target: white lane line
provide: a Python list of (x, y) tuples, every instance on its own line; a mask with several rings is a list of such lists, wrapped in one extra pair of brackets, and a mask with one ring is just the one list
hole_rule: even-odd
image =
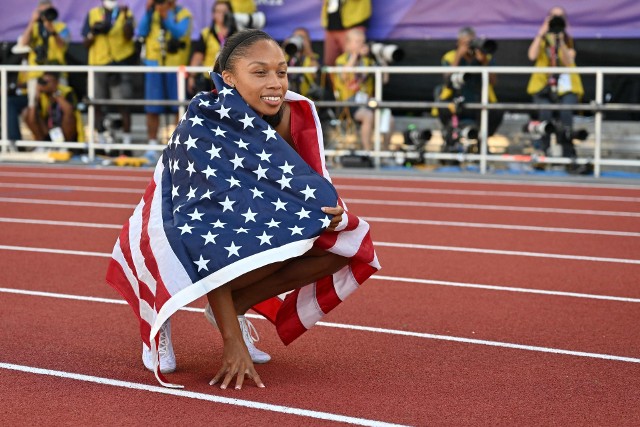
[(383, 427), (400, 425), (380, 421), (348, 416), (281, 405), (277, 405), (254, 401), (235, 398), (230, 398), (202, 393), (167, 388), (156, 386), (82, 374), (0, 362), (0, 369), (16, 371), (32, 374), (49, 376), (123, 388), (168, 395), (222, 404), (242, 407), (304, 417), (363, 426)]
[[(455, 209), (488, 210), (509, 211), (526, 212), (570, 214), (606, 216), (640, 217), (640, 213), (636, 212), (624, 212), (592, 210), (562, 209), (512, 206), (494, 205), (461, 204), (453, 203), (439, 203), (408, 201), (397, 201), (362, 199), (345, 199), (347, 203), (377, 205), (427, 207)], [(52, 205), (60, 205), (134, 209), (136, 205), (132, 204), (124, 204), (93, 202), (50, 200), (46, 199), (13, 198), (5, 197), (0, 197), (0, 202)]]
[(425, 207), (457, 209), (486, 210), (511, 211), (533, 213), (550, 213), (580, 215), (614, 216), (633, 217), (640, 217), (640, 212), (623, 212), (615, 211), (593, 210), (566, 209), (558, 208), (525, 207), (521, 206), (493, 205), (464, 204), (460, 203), (445, 203), (427, 202), (405, 201), (378, 200), (372, 199), (348, 199), (344, 199), (346, 203), (375, 205)]
[(409, 278), (379, 275), (376, 274), (370, 278), (376, 280), (408, 283), (413, 284), (421, 284), (479, 289), (532, 294), (536, 294), (556, 296), (601, 300), (632, 303), (640, 303), (640, 298), (621, 297), (605, 295), (579, 293), (526, 288), (500, 286), (458, 282), (425, 279)]
[(118, 175), (72, 174), (58, 173), (55, 169), (50, 172), (46, 173), (24, 172), (0, 172), (0, 176), (20, 178), (41, 178), (50, 181), (53, 179), (63, 179), (86, 180), (120, 181), (135, 182), (150, 182), (152, 175), (152, 170), (149, 171), (149, 177), (142, 177)]
[(78, 206), (87, 207), (113, 208), (120, 209), (133, 209), (137, 206), (134, 204), (125, 204), (113, 203), (93, 202), (70, 201), (58, 200), (35, 199), (21, 198), (16, 198), (0, 197), (0, 202), (11, 203), (37, 204), (46, 205)]
[[(515, 225), (501, 224), (477, 223), (442, 221), (405, 219), (399, 218), (368, 217), (360, 217), (369, 222), (393, 223), (419, 225), (431, 225), (455, 227), (464, 227), (485, 229), (495, 229), (521, 231), (550, 232), (615, 236), (632, 237), (640, 237), (640, 233), (619, 231), (564, 228)], [(0, 222), (13, 223), (21, 223), (39, 225), (71, 226), (116, 229), (121, 229), (123, 225), (115, 224), (106, 224), (82, 222), (28, 219), (5, 217), (0, 217)]]
[(111, 224), (106, 224), (83, 222), (61, 221), (17, 218), (0, 217), (0, 223), (18, 223), (22, 224), (45, 225), (65, 226), (78, 227), (98, 228), (105, 229), (121, 229), (123, 225)]
[(483, 223), (458, 222), (453, 221), (419, 220), (413, 219), (391, 218), (363, 216), (361, 218), (369, 222), (393, 223), (419, 225), (431, 225), (451, 227), (461, 227), (494, 229), (541, 232), (564, 233), (586, 234), (631, 237), (640, 237), (640, 233), (634, 232), (615, 231), (607, 230), (579, 229), (569, 228), (547, 227), (518, 225)]
[(606, 188), (607, 189), (638, 190), (638, 184), (615, 184), (599, 182), (594, 182), (590, 183), (570, 181), (559, 181), (555, 178), (552, 180), (546, 181), (540, 180), (532, 182), (531, 177), (526, 177), (521, 180), (509, 179), (487, 179), (482, 177), (467, 179), (456, 176), (438, 177), (421, 175), (417, 176), (403, 175), (398, 176), (356, 173), (353, 174), (340, 172), (339, 170), (334, 170), (330, 172), (332, 177), (342, 179), (350, 179), (366, 181), (387, 181), (405, 183), (408, 181), (422, 183), (440, 182), (450, 184), (471, 184), (475, 186), (487, 184), (493, 184), (505, 186), (514, 186), (553, 187), (574, 187), (596, 189)]
[(111, 257), (110, 253), (95, 252), (87, 251), (68, 250), (47, 248), (27, 247), (20, 246), (0, 245), (0, 250), (19, 251), (29, 252), (50, 253), (54, 254), (75, 255), (82, 256), (105, 257)]
[[(475, 253), (483, 254), (498, 255), (520, 256), (531, 257), (572, 260), (594, 262), (604, 262), (628, 264), (640, 264), (640, 260), (632, 259), (611, 258), (571, 255), (530, 252), (499, 250), (444, 246), (428, 245), (412, 244), (388, 242), (375, 242), (375, 246), (382, 247), (393, 247), (407, 249), (414, 249), (444, 251)], [(46, 248), (30, 247), (6, 245), (0, 245), (0, 250), (18, 251), (48, 253), (85, 256), (110, 257), (111, 253)]]
[(515, 251), (460, 247), (431, 245), (413, 244), (375, 241), (373, 246), (382, 247), (392, 247), (408, 249), (415, 249), (458, 252), (477, 253), (483, 254), (500, 255), (518, 256), (574, 260), (580, 261), (601, 262), (621, 263), (626, 264), (640, 264), (640, 260), (634, 259), (611, 258), (573, 255), (544, 253), (533, 252)]
[(613, 201), (616, 202), (640, 202), (640, 197), (607, 196), (597, 195), (588, 195), (553, 193), (520, 192), (504, 191), (459, 190), (451, 189), (410, 188), (405, 188), (378, 186), (354, 185), (341, 185), (336, 185), (337, 190), (349, 190), (379, 192), (422, 194), (464, 195), (477, 196), (500, 197), (529, 198), (558, 199), (565, 200)]
[(144, 188), (124, 188), (104, 187), (82, 186), (53, 185), (37, 184), (7, 183), (0, 183), (0, 188), (36, 189), (51, 190), (62, 192), (80, 191), (91, 192), (127, 193), (137, 194), (141, 195), (144, 191)]
[[(492, 341), (434, 334), (416, 332), (347, 324), (343, 324), (321, 321), (315, 325), (321, 326), (342, 329), (385, 334), (446, 341), (506, 348), (538, 352), (566, 355), (598, 359), (635, 363), (640, 363), (640, 359), (636, 358), (597, 353), (584, 352), (537, 346), (526, 345), (496, 341)], [(0, 292), (32, 296), (38, 296), (94, 302), (105, 302), (122, 305), (127, 305), (126, 301), (113, 299), (105, 301), (96, 301), (98, 298), (34, 291), (5, 288), (0, 288)], [(191, 307), (184, 307), (179, 310), (191, 312), (204, 313), (203, 309)], [(267, 320), (261, 316), (253, 314), (248, 314), (247, 317), (264, 320)]]

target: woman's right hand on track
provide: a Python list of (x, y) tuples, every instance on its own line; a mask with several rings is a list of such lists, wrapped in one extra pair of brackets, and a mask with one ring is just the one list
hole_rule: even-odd
[(241, 389), (244, 381), (245, 375), (252, 379), (259, 388), (264, 388), (265, 386), (255, 369), (247, 348), (242, 339), (231, 339), (225, 341), (222, 360), (222, 366), (209, 384), (214, 385), (222, 379), (221, 389), (226, 389), (235, 376), (237, 377), (235, 389)]

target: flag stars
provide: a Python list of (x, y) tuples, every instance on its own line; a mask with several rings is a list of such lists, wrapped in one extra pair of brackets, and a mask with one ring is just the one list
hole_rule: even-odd
[(305, 190), (300, 191), (305, 197), (305, 201), (306, 201), (310, 198), (316, 199), (315, 198), (314, 192), (316, 191), (316, 189), (312, 189), (307, 185)]
[(228, 112), (232, 109), (228, 108), (225, 108), (224, 106), (220, 106), (222, 107), (218, 110), (214, 110), (220, 115), (220, 119), (226, 118), (224, 117), (230, 118), (229, 114)]
[(331, 225), (331, 221), (328, 217), (328, 216), (323, 217), (325, 218), (321, 218), (318, 220), (322, 222), (322, 227), (325, 228), (329, 227), (330, 223)]
[(202, 200), (206, 198), (210, 200), (211, 200), (211, 195), (213, 194), (215, 194), (208, 189), (207, 190), (200, 198), (200, 200)]
[(228, 179), (225, 180), (230, 183), (230, 187), (228, 188), (232, 188), (235, 186), (241, 188), (240, 181), (235, 178), (235, 177), (232, 176)]
[(253, 123), (254, 117), (249, 117), (247, 113), (246, 112), (244, 118), (239, 120), (242, 124), (243, 122), (243, 129), (245, 129), (248, 127), (254, 127)]
[(285, 161), (285, 163), (283, 166), (279, 166), (280, 170), (281, 168), (283, 172), (283, 174), (288, 174), (286, 173), (293, 175), (292, 170), (294, 166), (295, 165), (289, 165), (287, 161)]
[(241, 246), (236, 246), (234, 242), (232, 241), (230, 246), (224, 248), (228, 251), (228, 257), (230, 257), (233, 255), (240, 256), (238, 250), (243, 247)]
[(174, 173), (178, 171), (181, 170), (178, 163), (179, 163), (178, 159), (177, 159), (173, 162), (172, 171)]
[(279, 210), (283, 210), (286, 211), (286, 207), (285, 207), (288, 202), (283, 202), (278, 198), (279, 199), (275, 202), (270, 202), (273, 204), (274, 204), (276, 212)]
[(304, 218), (308, 218), (310, 219), (309, 215), (311, 211), (307, 211), (302, 206), (300, 211), (295, 213), (299, 218), (299, 220), (302, 220)]
[(266, 172), (269, 169), (267, 168), (262, 168), (262, 167), (259, 163), (258, 168), (259, 169), (252, 171), (257, 175), (257, 179), (258, 181), (262, 178), (263, 178), (267, 179)]
[(254, 187), (254, 188), (250, 190), (253, 194), (253, 199), (257, 198), (258, 197), (262, 199), (264, 199), (263, 196), (264, 192), (257, 189), (257, 187)]
[(198, 272), (199, 272), (203, 269), (207, 271), (209, 271), (207, 265), (210, 260), (208, 259), (204, 259), (202, 255), (201, 254), (199, 260), (193, 262), (198, 266)]
[(195, 144), (198, 139), (199, 138), (192, 138), (191, 135), (189, 135), (187, 141), (184, 143), (187, 148), (186, 147), (187, 152), (190, 148), (197, 148), (196, 144)]
[(242, 234), (240, 233), (248, 234), (248, 229), (246, 229), (242, 227), (241, 227), (237, 229), (232, 230), (236, 232), (236, 234)]
[(201, 221), (204, 214), (205, 213), (200, 213), (197, 208), (191, 213), (186, 215), (190, 216), (192, 221)]
[(210, 104), (208, 100), (199, 99), (199, 106), (210, 107)]
[(272, 218), (270, 222), (264, 223), (270, 228), (279, 228), (279, 224), (282, 222), (274, 221), (276, 220)]
[(225, 137), (225, 134), (227, 131), (220, 129), (220, 128), (218, 125), (216, 129), (211, 129), (215, 134), (215, 136), (220, 136)]
[(270, 127), (265, 130), (261, 131), (267, 136), (265, 142), (268, 141), (270, 140), (268, 139), (272, 139), (276, 140), (276, 135), (275, 137), (276, 131), (272, 128)]
[(192, 127), (196, 125), (198, 125), (202, 126), (203, 118), (200, 117), (196, 115), (197, 116), (187, 119), (192, 122)]
[(214, 227), (212, 228), (225, 228), (223, 227), (227, 224), (226, 223), (222, 223), (219, 219), (214, 223), (212, 223), (210, 224)]
[(189, 193), (187, 195), (187, 201), (191, 200), (191, 199), (196, 197), (196, 190), (198, 189), (190, 187)]
[(189, 226), (186, 222), (182, 227), (176, 227), (181, 230), (181, 235), (186, 234), (184, 233), (192, 234), (192, 231), (191, 231), (194, 227)]
[(265, 230), (263, 233), (261, 236), (256, 236), (260, 241), (260, 246), (263, 246), (261, 245), (266, 244), (271, 245), (270, 239), (274, 236), (272, 235), (267, 235)]
[(241, 138), (237, 141), (234, 141), (234, 143), (238, 145), (239, 148), (247, 150), (249, 149), (247, 148), (249, 144), (244, 142)]
[(270, 160), (269, 158), (273, 155), (271, 154), (267, 154), (263, 148), (262, 153), (258, 154), (258, 156), (261, 160), (262, 161), (270, 162)]
[(242, 163), (244, 159), (244, 157), (239, 157), (236, 152), (235, 154), (235, 158), (231, 160), (229, 160), (234, 166), (234, 170), (239, 167), (243, 167)]
[(172, 186), (172, 200), (174, 197), (178, 197), (180, 196), (178, 192), (179, 186)]
[(221, 147), (219, 148), (212, 144), (211, 150), (205, 151), (210, 154), (210, 160), (212, 160), (215, 158), (221, 158), (221, 156), (219, 154)]
[(192, 174), (196, 172), (196, 170), (194, 168), (194, 162), (188, 162), (188, 166), (185, 170), (189, 172), (189, 176), (190, 178)]
[(219, 93), (219, 95), (233, 95), (233, 90), (227, 87), (224, 87)]
[(297, 234), (302, 236), (302, 232), (304, 229), (304, 227), (301, 227), (295, 226), (292, 228), (288, 228), (291, 232), (291, 236), (295, 235)]
[(281, 185), (281, 190), (283, 190), (285, 188), (291, 188), (290, 182), (292, 178), (286, 178), (284, 174), (281, 179), (276, 181), (277, 182)]
[(217, 169), (212, 169), (208, 164), (207, 167), (202, 173), (204, 173), (207, 179), (211, 176), (217, 177), (216, 176)]
[(252, 222), (256, 222), (255, 219), (255, 215), (256, 217), (257, 213), (252, 212), (250, 208), (248, 208), (247, 212), (242, 214), (241, 215), (245, 217), (245, 223), (252, 221)]
[(216, 237), (218, 237), (218, 234), (212, 234), (209, 230), (206, 235), (201, 235), (201, 237), (205, 239), (205, 244), (204, 242), (205, 247), (208, 243), (216, 244), (216, 240), (215, 242)]
[(231, 201), (227, 195), (226, 198), (224, 202), (219, 202), (223, 207), (223, 212), (225, 212), (228, 210), (233, 211), (232, 205), (236, 202), (235, 201)]

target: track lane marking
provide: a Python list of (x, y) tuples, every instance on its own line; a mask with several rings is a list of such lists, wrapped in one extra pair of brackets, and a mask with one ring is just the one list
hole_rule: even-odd
[[(529, 207), (498, 205), (486, 205), (451, 203), (421, 202), (411, 201), (399, 201), (364, 199), (348, 199), (342, 199), (348, 203), (371, 205), (426, 207), (456, 209), (510, 211), (532, 213), (550, 213), (580, 215), (609, 216), (620, 217), (640, 217), (640, 213), (636, 212), (612, 211), (568, 209)], [(77, 206), (100, 207), (133, 209), (137, 205), (131, 204), (123, 204), (96, 202), (66, 201), (43, 199), (34, 199), (10, 197), (0, 197), (0, 202), (15, 203), (25, 203), (49, 205), (66, 205)]]
[[(535, 193), (503, 191), (460, 190), (448, 189), (410, 188), (403, 188), (379, 186), (363, 186), (343, 184), (336, 185), (337, 190), (351, 190), (377, 192), (421, 194), (459, 195), (493, 197), (534, 198), (568, 200), (625, 202), (636, 203), (640, 203), (640, 197), (609, 196), (595, 195), (564, 194), (550, 193)], [(64, 191), (81, 191), (94, 192), (98, 191), (116, 193), (126, 193), (139, 194), (143, 192), (143, 188), (100, 187), (90, 186), (43, 184), (17, 183), (0, 183), (0, 188), (38, 189)]]
[(378, 186), (335, 184), (337, 189), (378, 192), (425, 194), (460, 195), (499, 197), (530, 198), (559, 199), (564, 200), (579, 200), (625, 202), (629, 202), (636, 203), (640, 202), (640, 197), (610, 196), (548, 193), (531, 193), (523, 192), (501, 191), (466, 190), (444, 189), (414, 188), (405, 188)]
[(143, 391), (217, 403), (267, 411), (304, 417), (364, 426), (381, 427), (401, 426), (402, 425), (373, 420), (293, 407), (235, 398), (230, 398), (202, 393), (173, 389), (145, 384), (75, 373), (0, 362), (0, 369), (16, 371), (32, 374), (49, 376), (123, 388)]
[[(630, 259), (599, 257), (558, 254), (531, 252), (500, 250), (477, 248), (458, 247), (429, 245), (413, 244), (377, 241), (374, 246), (383, 247), (390, 247), (406, 249), (414, 249), (472, 253), (494, 255), (504, 255), (569, 260), (595, 262), (602, 262), (628, 264), (640, 264), (640, 260)], [(87, 256), (106, 257), (111, 257), (110, 253), (63, 249), (31, 247), (8, 245), (0, 245), (0, 250), (19, 251), (49, 253)]]
[[(522, 231), (549, 232), (599, 235), (629, 237), (640, 237), (640, 233), (632, 232), (603, 230), (583, 229), (530, 226), (502, 224), (460, 222), (450, 221), (420, 220), (411, 219), (361, 216), (360, 218), (370, 222), (393, 223), (419, 225), (433, 225), (449, 227), (463, 227), (485, 229), (492, 229)], [(18, 223), (42, 225), (71, 226), (116, 229), (121, 229), (123, 225), (115, 224), (107, 224), (83, 222), (30, 219), (7, 217), (0, 217), (0, 222), (11, 223)]]
[(40, 178), (50, 180), (53, 178), (58, 179), (72, 179), (76, 180), (80, 179), (93, 180), (116, 181), (137, 182), (144, 182), (148, 183), (152, 178), (153, 169), (149, 169), (149, 177), (142, 177), (121, 175), (117, 174), (111, 175), (74, 174), (59, 173), (58, 171), (53, 171), (49, 173), (31, 172), (19, 172), (13, 173), (0, 171), (0, 176), (20, 178)]
[[(411, 337), (478, 345), (496, 347), (555, 354), (632, 363), (640, 363), (640, 358), (597, 353), (585, 352), (504, 342), (468, 338), (390, 329), (350, 324), (343, 324), (319, 321), (315, 325), (333, 328)], [(92, 302), (104, 302), (121, 305), (127, 305), (127, 301), (121, 300), (80, 296), (45, 292), (4, 288), (0, 288), (0, 292), (31, 296), (36, 296)], [(203, 313), (204, 309), (189, 307), (183, 307), (178, 310), (199, 313)], [(253, 314), (247, 314), (248, 317), (267, 321), (264, 317)]]

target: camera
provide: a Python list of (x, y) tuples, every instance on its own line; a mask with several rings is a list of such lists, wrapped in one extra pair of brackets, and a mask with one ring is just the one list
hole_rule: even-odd
[(486, 55), (493, 55), (497, 50), (497, 43), (495, 40), (482, 38), (475, 38), (469, 43), (469, 47), (474, 54), (477, 49), (481, 52)]
[(257, 11), (252, 14), (240, 13), (234, 13), (234, 17), (239, 30), (250, 29), (262, 29), (266, 24), (266, 18), (264, 12)]
[(431, 130), (428, 129), (418, 130), (415, 125), (409, 125), (407, 129), (403, 134), (404, 140), (404, 144), (414, 147), (417, 151), (421, 151), (427, 143), (431, 138), (432, 134)]
[(404, 51), (396, 45), (390, 44), (385, 44), (377, 42), (373, 42), (369, 44), (369, 47), (371, 54), (378, 63), (383, 63), (381, 62), (389, 63), (398, 62), (404, 58)]
[(50, 21), (54, 21), (58, 18), (59, 14), (57, 10), (54, 7), (50, 7), (40, 12), (40, 18), (41, 20)]
[(469, 79), (469, 75), (465, 73), (461, 72), (456, 72), (458, 73), (454, 73), (450, 74), (446, 85), (455, 90), (460, 90), (468, 80)]
[(102, 34), (107, 34), (111, 29), (111, 24), (106, 22), (107, 21), (101, 21), (96, 23), (95, 23), (91, 29), (91, 30), (95, 35)]
[(285, 53), (291, 57), (295, 57), (297, 53), (303, 49), (303, 41), (304, 41), (302, 37), (297, 35), (291, 37), (285, 41), (284, 47)]
[(561, 16), (553, 16), (549, 21), (548, 25), (549, 31), (550, 33), (557, 34), (563, 33), (566, 27), (566, 23), (565, 19)]
[(33, 46), (33, 50), (36, 56), (36, 60), (35, 60), (38, 65), (43, 65), (47, 63), (48, 61), (48, 46), (45, 44), (41, 44), (34, 47)]
[(537, 121), (533, 120), (535, 121), (531, 121), (524, 125), (523, 131), (531, 134), (540, 136), (545, 135), (549, 135), (555, 132), (556, 128), (552, 122), (546, 121)]
[(168, 1), (166, 0), (153, 0), (153, 4), (156, 5), (162, 5), (166, 3)]
[(167, 41), (167, 52), (171, 54), (173, 54), (177, 53), (180, 49), (184, 49), (186, 47), (186, 43), (184, 41), (172, 38)]

